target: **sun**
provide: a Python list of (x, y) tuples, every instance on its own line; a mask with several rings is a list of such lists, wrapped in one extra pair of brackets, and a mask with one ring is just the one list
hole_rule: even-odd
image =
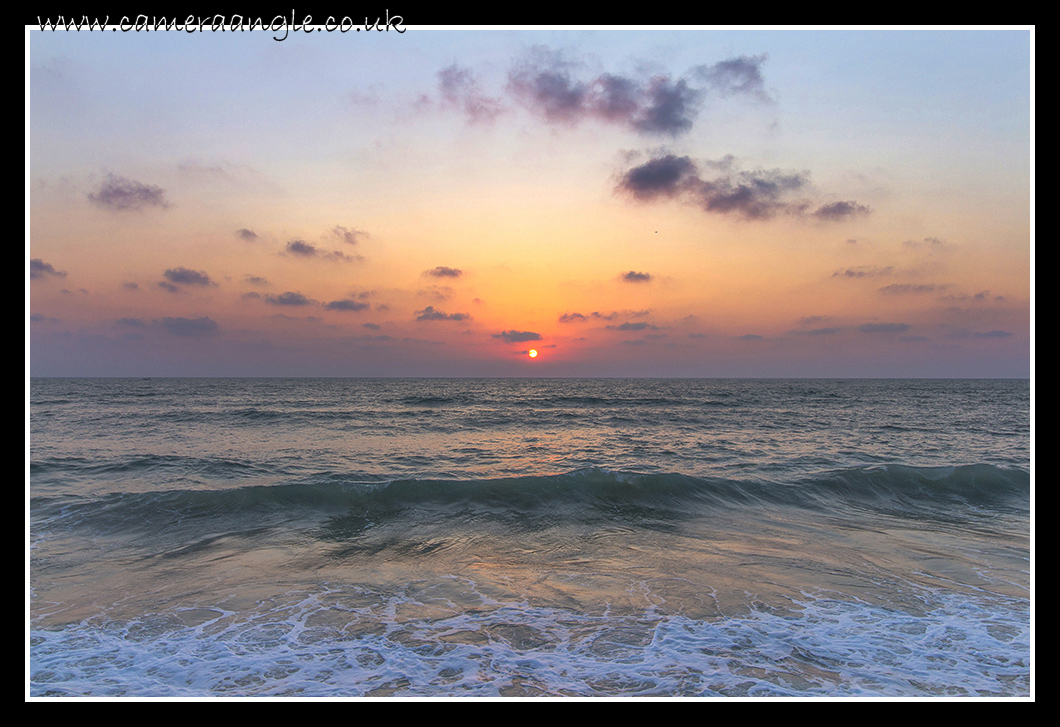
[(532, 358), (536, 358), (538, 354), (537, 350), (532, 349), (528, 351), (528, 355)]

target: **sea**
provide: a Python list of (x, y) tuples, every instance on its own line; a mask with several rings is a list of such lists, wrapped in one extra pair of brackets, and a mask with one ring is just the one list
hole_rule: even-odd
[(27, 531), (27, 696), (125, 698), (528, 698), (1033, 698), (1031, 384), (1026, 380), (482, 379), (39, 379), (29, 380)]

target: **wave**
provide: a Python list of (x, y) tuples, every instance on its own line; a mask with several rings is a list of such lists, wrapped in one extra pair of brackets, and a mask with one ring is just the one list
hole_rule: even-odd
[(353, 513), (369, 521), (414, 515), (416, 511), (468, 510), (533, 516), (546, 514), (550, 521), (591, 517), (676, 518), (723, 509), (797, 507), (829, 512), (852, 508), (919, 517), (950, 514), (965, 508), (1021, 513), (1029, 511), (1030, 475), (1022, 470), (983, 465), (944, 467), (918, 467), (890, 465), (832, 471), (791, 483), (699, 477), (680, 474), (619, 472), (594, 467), (557, 475), (461, 480), (433, 479), (399, 479), (382, 482), (357, 481), (338, 473), (328, 473), (281, 484), (239, 486), (221, 489), (171, 490), (143, 493), (111, 493), (90, 499), (71, 497), (33, 497), (30, 511), (37, 524), (65, 522), (92, 525), (130, 523), (145, 527), (198, 518), (271, 514), (291, 519), (301, 514), (347, 515)]

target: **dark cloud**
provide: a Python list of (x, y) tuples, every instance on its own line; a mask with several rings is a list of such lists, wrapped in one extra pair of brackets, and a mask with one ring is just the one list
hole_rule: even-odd
[(258, 240), (258, 235), (252, 231), (245, 228), (241, 228), (235, 232), (235, 235), (244, 241), (253, 242)]
[(641, 200), (648, 201), (663, 197), (671, 198), (677, 196), (689, 188), (689, 181), (698, 180), (696, 165), (688, 156), (678, 157), (671, 154), (653, 159), (626, 172), (620, 181), (619, 189)]
[(984, 290), (972, 295), (960, 294), (949, 295), (944, 297), (945, 300), (952, 300), (959, 301), (972, 300), (980, 302), (991, 300), (995, 302), (1001, 302), (1005, 301), (1005, 297), (1000, 295), (991, 296), (989, 290)]
[(144, 328), (147, 324), (143, 319), (135, 318), (129, 318), (116, 319), (116, 323), (121, 326), (137, 328)]
[(943, 289), (946, 286), (931, 284), (898, 284), (896, 283), (879, 289), (879, 293), (890, 294), (913, 294), (928, 293)]
[(540, 113), (549, 121), (574, 124), (587, 113), (590, 90), (588, 86), (571, 78), (569, 70), (572, 64), (564, 60), (560, 54), (543, 47), (537, 47), (532, 50), (528, 59), (520, 63), (509, 72), (508, 90), (527, 106)]
[(487, 96), (481, 91), (478, 83), (470, 69), (463, 68), (454, 63), (438, 73), (439, 89), (444, 101), (449, 107), (462, 109), (470, 123), (489, 123), (505, 110), (500, 100)]
[(975, 332), (964, 329), (961, 330), (952, 332), (946, 335), (950, 338), (961, 339), (977, 338), (975, 339), (998, 339), (1007, 338), (1015, 335), (1011, 332), (1000, 330), (994, 330), (986, 332)]
[(639, 283), (647, 282), (651, 281), (653, 276), (647, 273), (634, 271), (631, 270), (621, 275), (621, 279), (626, 282)]
[(337, 226), (331, 231), (334, 235), (344, 242), (351, 245), (355, 245), (359, 242), (361, 238), (365, 238), (369, 237), (368, 233), (364, 231), (356, 229), (352, 229), (341, 226)]
[(811, 335), (830, 335), (838, 333), (841, 329), (834, 327), (824, 327), (805, 331), (806, 334)]
[(347, 311), (360, 311), (370, 308), (370, 303), (357, 301), (346, 299), (329, 302), (325, 307), (330, 310)]
[(570, 323), (586, 321), (590, 319), (612, 321), (622, 317), (642, 317), (648, 315), (651, 311), (647, 309), (635, 310), (613, 311), (607, 314), (595, 311), (588, 315), (577, 313), (566, 313), (559, 317), (559, 322), (564, 323)]
[(535, 332), (510, 330), (511, 331), (503, 331), (497, 334), (491, 334), (493, 338), (501, 339), (508, 343), (518, 343), (522, 342), (542, 340), (541, 335)]
[[(623, 125), (641, 134), (676, 137), (692, 128), (705, 96), (711, 91), (723, 97), (741, 94), (768, 100), (760, 68), (767, 56), (742, 56), (713, 65), (693, 67), (684, 77), (676, 78), (664, 72), (649, 79), (630, 77), (608, 72), (600, 74), (590, 80), (581, 80), (575, 76), (581, 65), (548, 48), (538, 46), (510, 69), (508, 90), (518, 101), (550, 122), (573, 125), (586, 118)], [(468, 83), (465, 76), (447, 68), (451, 86)]]
[(180, 317), (166, 317), (160, 321), (166, 331), (174, 335), (189, 337), (199, 337), (211, 335), (217, 331), (219, 327), (215, 321), (207, 317), (192, 319)]
[(157, 283), (158, 287), (171, 293), (179, 293), (182, 289), (173, 284), (166, 281), (161, 281)]
[(45, 262), (39, 258), (30, 260), (30, 275), (31, 279), (43, 279), (49, 277), (56, 277), (63, 278), (67, 276), (67, 272), (57, 270), (50, 264)]
[(101, 185), (98, 191), (88, 194), (89, 201), (102, 208), (118, 211), (140, 210), (149, 207), (167, 208), (169, 206), (163, 189), (157, 186), (147, 185), (115, 175), (108, 175), (106, 179)]
[(51, 317), (47, 317), (42, 314), (38, 313), (31, 313), (30, 318), (31, 322), (38, 323), (58, 323), (62, 321), (57, 318)]
[(427, 275), (435, 277), (448, 277), (457, 278), (464, 274), (462, 270), (444, 266), (439, 266), (431, 270), (424, 271), (423, 275)]
[(205, 272), (192, 270), (182, 267), (175, 268), (166, 270), (163, 274), (168, 281), (173, 284), (203, 286), (210, 286), (215, 284)]
[(134, 291), (139, 290), (139, 285), (135, 282), (126, 282), (122, 284), (123, 288)]
[(356, 260), (363, 260), (362, 256), (349, 256), (339, 251), (328, 252), (320, 249), (315, 246), (300, 239), (296, 239), (288, 242), (286, 246), (287, 253), (306, 258), (314, 258), (332, 261), (349, 262)]
[(894, 333), (905, 332), (911, 328), (910, 324), (902, 323), (867, 323), (860, 326), (858, 330), (864, 333)]
[(314, 246), (300, 239), (296, 239), (288, 242), (286, 246), (287, 252), (296, 255), (304, 257), (314, 257), (318, 255), (320, 251)]
[(656, 77), (651, 83), (647, 95), (649, 100), (643, 109), (633, 120), (633, 127), (645, 134), (676, 136), (691, 129), (697, 112), (702, 92), (692, 88), (683, 80), (673, 82), (667, 77)]
[(436, 310), (431, 306), (427, 306), (424, 310), (416, 311), (416, 321), (437, 321), (446, 320), (459, 321), (468, 320), (472, 317), (465, 313), (457, 313), (447, 314), (441, 311)]
[(700, 66), (692, 70), (694, 75), (707, 82), (711, 90), (726, 96), (741, 94), (755, 97), (761, 100), (771, 100), (765, 90), (763, 77), (761, 73), (761, 66), (769, 57), (764, 54), (759, 56), (741, 56), (723, 61), (710, 66)]
[(429, 296), (439, 301), (443, 301), (452, 297), (455, 293), (454, 289), (449, 286), (442, 286), (432, 285), (426, 289), (417, 291), (419, 295)]
[(821, 206), (812, 214), (817, 218), (827, 221), (837, 221), (858, 216), (865, 216), (871, 213), (871, 208), (852, 201), (840, 201), (830, 204)]
[(764, 336), (757, 334), (747, 334), (736, 337), (740, 340), (753, 341), (764, 340)]
[(739, 173), (710, 180), (698, 180), (699, 184), (693, 188), (693, 200), (706, 211), (726, 214), (735, 213), (747, 219), (768, 219), (780, 213), (799, 213), (804, 209), (801, 205), (783, 200), (784, 196), (801, 190), (808, 185), (808, 176), (803, 173), (786, 172), (776, 169)]
[(375, 323), (368, 322), (362, 324), (362, 327), (372, 330), (381, 330), (381, 326)]
[(888, 267), (878, 268), (874, 267), (868, 268), (848, 269), (844, 271), (838, 271), (834, 273), (832, 277), (838, 277), (857, 278), (886, 276), (893, 273), (893, 266), (886, 266)]
[(264, 296), (264, 300), (268, 303), (273, 305), (288, 306), (301, 306), (312, 305), (315, 301), (297, 292), (292, 292), (288, 291), (278, 295), (268, 294)]
[(244, 277), (244, 281), (252, 285), (265, 285), (269, 283), (264, 277), (248, 275)]
[(630, 331), (651, 330), (658, 330), (658, 327), (652, 324), (645, 322), (626, 322), (619, 325), (610, 325), (605, 328), (611, 330)]
[(578, 322), (588, 320), (588, 317), (582, 314), (576, 312), (574, 313), (565, 313), (558, 318), (558, 321), (562, 323), (567, 323)]
[[(769, 219), (779, 214), (803, 215), (811, 204), (801, 197), (810, 192), (809, 173), (789, 171), (777, 169), (746, 171), (736, 171), (733, 156), (703, 163), (703, 173), (710, 171), (710, 178), (704, 177), (698, 164), (686, 156), (667, 154), (630, 169), (621, 176), (616, 191), (642, 201), (652, 201), (660, 199), (676, 199), (709, 212), (736, 216), (751, 220)], [(857, 214), (867, 213), (868, 209), (854, 203), (836, 203), (819, 209), (815, 214), (821, 220), (840, 220), (850, 215), (847, 205), (852, 205)], [(828, 212), (821, 212), (828, 208), (835, 208)]]
[(610, 122), (624, 122), (632, 118), (637, 114), (640, 107), (640, 100), (641, 90), (636, 83), (627, 78), (610, 74), (603, 74), (594, 81), (595, 95), (593, 99), (595, 113), (604, 120)]

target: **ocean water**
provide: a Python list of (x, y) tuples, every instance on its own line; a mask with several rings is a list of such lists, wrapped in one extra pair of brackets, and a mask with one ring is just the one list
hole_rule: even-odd
[(30, 696), (293, 697), (699, 696), (704, 697), (1032, 697), (1030, 386), (1026, 380), (799, 380), (35, 379), (30, 381), (29, 688)]

